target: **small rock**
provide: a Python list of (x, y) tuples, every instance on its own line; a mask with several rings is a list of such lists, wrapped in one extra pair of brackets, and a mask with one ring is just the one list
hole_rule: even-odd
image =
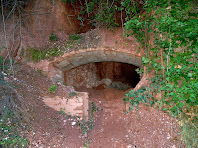
[(43, 143), (39, 148), (44, 148), (44, 147)]
[(169, 133), (167, 136), (167, 139), (170, 139), (171, 137)]
[(132, 148), (132, 145), (130, 143), (128, 146), (127, 144), (127, 148)]
[(97, 39), (98, 39), (101, 37), (99, 36), (94, 37)]
[(77, 122), (72, 122), (72, 126), (74, 126), (76, 123)]
[(6, 77), (5, 78), (4, 76), (4, 80), (7, 81), (10, 79)]

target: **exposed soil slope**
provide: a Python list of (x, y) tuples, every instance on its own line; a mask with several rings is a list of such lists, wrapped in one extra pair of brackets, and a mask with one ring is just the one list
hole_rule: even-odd
[[(112, 147), (119, 148), (131, 148), (135, 147), (140, 148), (162, 148), (171, 147), (173, 148), (178, 146), (178, 142), (177, 127), (174, 120), (168, 115), (155, 109), (141, 105), (138, 111), (138, 117), (135, 111), (125, 115), (125, 107), (122, 100), (123, 92), (119, 90), (111, 89), (93, 90), (91, 89), (81, 88), (82, 91), (88, 91), (90, 95), (90, 102), (94, 102), (99, 107), (99, 111), (95, 112), (94, 119), (93, 129), (88, 132), (88, 138), (90, 138), (90, 147), (97, 148), (108, 148)], [(53, 83), (46, 78), (38, 71), (36, 71), (25, 65), (16, 65), (15, 86), (17, 86), (17, 90), (23, 97), (25, 101), (29, 106), (29, 112), (32, 116), (31, 123), (32, 129), (29, 133), (28, 136), (30, 140), (30, 147), (36, 147), (45, 148), (49, 147), (62, 148), (78, 148), (83, 147), (84, 138), (77, 124), (73, 125), (71, 124), (76, 123), (75, 119), (70, 118), (46, 106), (42, 101), (42, 96), (47, 95), (57, 95), (61, 94), (61, 85), (57, 84), (58, 88), (54, 94), (49, 94), (48, 89)]]

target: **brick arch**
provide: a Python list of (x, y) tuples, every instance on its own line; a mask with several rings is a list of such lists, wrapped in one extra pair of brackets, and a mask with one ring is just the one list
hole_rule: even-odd
[(114, 62), (119, 62), (131, 64), (139, 67), (142, 67), (141, 56), (133, 52), (128, 52), (120, 50), (106, 49), (91, 49), (85, 50), (81, 49), (83, 50), (74, 51), (69, 53), (64, 54), (61, 58), (59, 58), (54, 61), (54, 65), (57, 67), (62, 71), (69, 70), (78, 66), (90, 63), (101, 62), (107, 62), (105, 61)]

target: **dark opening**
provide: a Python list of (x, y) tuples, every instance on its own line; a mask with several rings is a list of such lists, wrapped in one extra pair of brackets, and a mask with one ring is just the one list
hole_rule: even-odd
[(112, 88), (122, 90), (124, 91), (130, 88), (135, 88), (135, 87), (140, 80), (139, 76), (135, 70), (139, 67), (133, 65), (124, 63), (116, 62), (99, 62), (97, 63), (92, 63), (79, 66), (72, 69), (64, 72), (64, 76), (66, 85), (70, 85), (74, 86), (74, 88), (78, 90), (78, 89), (83, 87), (97, 89)]

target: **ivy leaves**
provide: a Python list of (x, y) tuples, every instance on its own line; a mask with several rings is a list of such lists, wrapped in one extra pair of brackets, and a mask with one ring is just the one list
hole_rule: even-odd
[[(198, 54), (197, 42), (198, 36), (198, 21), (193, 13), (188, 13), (193, 9), (191, 0), (182, 1), (171, 0), (169, 4), (168, 1), (147, 0), (145, 4), (144, 10), (147, 11), (147, 15), (142, 15), (140, 14), (134, 17), (125, 23), (125, 29), (130, 32), (126, 35), (135, 35), (137, 39), (141, 44), (141, 47), (145, 50), (145, 54), (142, 58), (142, 63), (146, 66), (148, 70), (155, 69), (155, 76), (152, 81), (153, 92), (159, 91), (165, 93), (162, 99), (162, 103), (172, 107), (168, 110), (175, 113), (173, 114), (179, 116), (178, 112), (179, 113), (183, 112), (185, 108), (189, 108), (194, 109), (198, 104), (198, 88), (197, 86), (198, 74), (197, 55), (195, 59), (195, 54)], [(154, 40), (153, 44), (148, 44), (150, 41), (150, 36), (154, 36)], [(163, 55), (160, 60), (160, 52), (161, 48)], [(133, 97), (138, 97), (143, 94), (140, 93), (139, 95), (133, 95)], [(196, 119), (198, 116), (196, 114)], [(164, 75), (162, 78), (162, 74)]]
[[(150, 89), (146, 87), (141, 87), (143, 88), (136, 90), (138, 91), (134, 91), (133, 89), (129, 91), (129, 92), (124, 95), (127, 97), (123, 98), (123, 99), (125, 103), (128, 102), (130, 102), (130, 106), (128, 111), (126, 112), (128, 112), (132, 109), (134, 109), (134, 105), (137, 109), (140, 102), (145, 103), (152, 105), (153, 105), (155, 101), (154, 97), (150, 94)], [(131, 99), (132, 98), (134, 99)]]

